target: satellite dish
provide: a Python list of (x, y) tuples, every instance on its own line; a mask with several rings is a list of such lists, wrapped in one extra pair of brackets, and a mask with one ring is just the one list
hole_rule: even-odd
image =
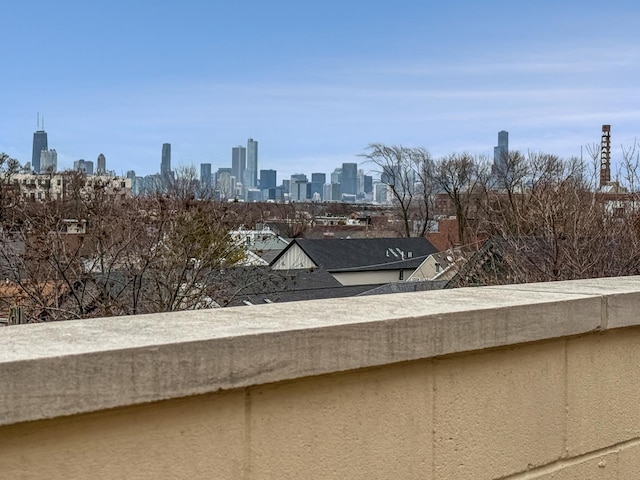
[(450, 262), (453, 262), (453, 257), (449, 255), (445, 258)]

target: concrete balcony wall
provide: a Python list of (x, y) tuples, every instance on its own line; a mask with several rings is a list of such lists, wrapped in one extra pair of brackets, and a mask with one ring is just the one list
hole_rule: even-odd
[(271, 479), (332, 478), (367, 479), (631, 479), (640, 477), (640, 277), (621, 278), (414, 293), (180, 313), (0, 328), (0, 478), (25, 479), (113, 478), (134, 479)]

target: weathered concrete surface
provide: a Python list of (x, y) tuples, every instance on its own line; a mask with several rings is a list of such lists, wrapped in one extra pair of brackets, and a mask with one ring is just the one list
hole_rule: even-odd
[(397, 478), (401, 479), (424, 478), (433, 466), (432, 416), (433, 404), (432, 400), (433, 378), (431, 366), (426, 360), (338, 374), (254, 387), (250, 389), (251, 470), (253, 479), (304, 479), (341, 478), (369, 480)]
[[(634, 308), (633, 279), (606, 279), (546, 285), (502, 287), (314, 302), (117, 319), (108, 319), (0, 329), (0, 446), (0, 477), (57, 480), (72, 478), (190, 479), (347, 478), (374, 480), (396, 478), (499, 480), (640, 479), (640, 377), (635, 373), (640, 362), (640, 326), (618, 327)], [(609, 308), (615, 299), (627, 303), (621, 310)]]
[(463, 480), (475, 480), (481, 478), (497, 478), (555, 461), (563, 455), (565, 410), (564, 339), (468, 355), (447, 357), (435, 361), (435, 394), (434, 431), (436, 478)]
[(580, 280), (560, 282), (550, 282), (493, 287), (490, 288), (508, 291), (529, 291), (591, 295), (601, 296), (603, 300), (603, 329), (640, 325), (640, 315), (637, 310), (640, 303), (640, 276), (622, 277)]
[(618, 455), (619, 480), (628, 479), (640, 479), (640, 441), (630, 446), (620, 449)]
[(245, 446), (246, 439), (244, 391), (237, 390), (130, 407), (61, 418), (40, 422), (28, 422), (0, 428), (0, 479), (54, 480), (85, 479), (107, 480), (116, 479), (138, 480), (145, 479), (246, 479)]
[(328, 300), (201, 311), (75, 321), (0, 328), (0, 425), (72, 414), (323, 374), (426, 358), (442, 355), (575, 335), (602, 328), (602, 294), (579, 294), (483, 288), (463, 289)]
[(635, 366), (640, 365), (640, 330), (636, 329), (610, 330), (603, 334), (583, 339), (569, 339), (567, 348), (567, 452), (572, 456), (634, 439), (640, 438), (640, 374)]
[(628, 477), (620, 476), (617, 453), (609, 453), (604, 455), (586, 459), (584, 461), (572, 462), (568, 462), (556, 469), (552, 469), (552, 471), (532, 478), (539, 480), (623, 480), (627, 478), (630, 480), (636, 477)]

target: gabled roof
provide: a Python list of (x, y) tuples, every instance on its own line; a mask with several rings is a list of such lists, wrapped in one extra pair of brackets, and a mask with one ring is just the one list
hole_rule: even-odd
[(234, 285), (239, 287), (231, 301), (226, 306), (257, 304), (346, 297), (354, 296), (371, 289), (371, 285), (342, 286), (332, 275), (322, 268), (302, 269), (287, 271), (274, 271), (268, 268), (258, 267), (251, 268), (245, 267), (236, 267), (227, 271), (227, 279), (230, 285)]
[[(470, 256), (468, 261), (464, 264), (448, 282), (446, 288), (454, 288), (462, 286), (474, 286), (499, 285), (517, 283), (528, 283), (540, 281), (550, 281), (550, 271), (554, 268), (555, 256), (552, 239), (538, 236), (515, 236), (507, 238), (493, 236), (484, 242), (481, 247)], [(573, 278), (569, 276), (561, 277), (557, 280), (568, 280)], [(598, 274), (603, 275), (603, 271)]]
[(427, 256), (438, 251), (427, 239), (420, 237), (414, 238), (375, 238), (353, 239), (295, 239), (271, 262), (271, 266), (295, 244), (319, 267), (323, 268), (330, 272), (363, 271), (407, 269), (417, 268)]

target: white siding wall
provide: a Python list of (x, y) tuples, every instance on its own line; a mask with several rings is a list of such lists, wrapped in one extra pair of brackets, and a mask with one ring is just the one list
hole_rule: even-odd
[(286, 270), (295, 269), (312, 268), (317, 266), (296, 243), (273, 264), (272, 269), (277, 270)]
[(411, 278), (418, 278), (421, 280), (429, 280), (436, 275), (436, 270), (435, 266), (436, 262), (433, 256), (428, 256), (425, 260), (411, 276)]

